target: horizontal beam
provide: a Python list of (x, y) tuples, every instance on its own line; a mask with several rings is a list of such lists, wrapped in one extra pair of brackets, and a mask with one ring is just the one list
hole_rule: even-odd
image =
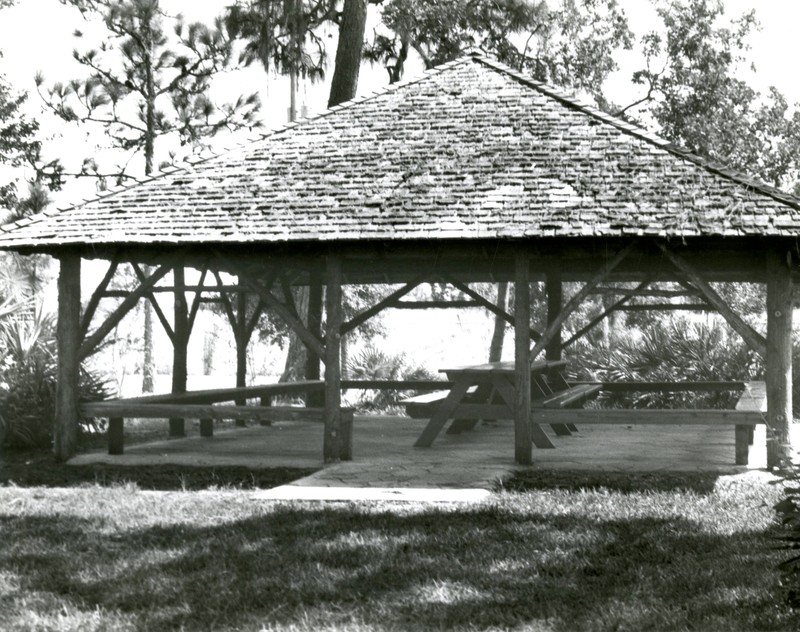
[(534, 411), (533, 418), (537, 424), (573, 424), (577, 425), (600, 424), (651, 425), (753, 425), (764, 423), (764, 417), (761, 413), (750, 411), (710, 409), (580, 409), (572, 410), (542, 409)]
[(674, 298), (683, 297), (696, 297), (701, 296), (701, 293), (695, 290), (688, 289), (680, 290), (668, 290), (655, 288), (639, 289), (632, 291), (631, 288), (601, 286), (593, 289), (589, 294), (618, 295), (625, 295), (647, 297)]
[(626, 311), (630, 312), (639, 311), (717, 311), (714, 307), (708, 304), (678, 304), (666, 303), (664, 304), (628, 304), (616, 308), (617, 311)]
[(579, 385), (583, 384), (596, 385), (602, 385), (602, 390), (608, 392), (706, 392), (742, 390), (746, 387), (744, 381), (714, 381), (692, 382), (644, 382), (638, 381), (616, 382), (570, 381), (570, 385)]
[(302, 381), (218, 389), (211, 389), (178, 393), (160, 394), (134, 398), (111, 400), (108, 403), (132, 403), (139, 404), (162, 403), (205, 404), (232, 401), (241, 398), (254, 398), (293, 393), (306, 393), (324, 390), (324, 382), (317, 380)]
[[(196, 292), (198, 291), (211, 293), (228, 292), (250, 292), (248, 287), (239, 285), (209, 286), (188, 285), (179, 290), (174, 286), (156, 286), (150, 291), (153, 293), (172, 293), (183, 290)], [(107, 290), (102, 293), (102, 297), (107, 298), (116, 298), (125, 297), (129, 295), (131, 291), (125, 290)]]
[(448, 390), (455, 383), (451, 381), (433, 380), (341, 380), (341, 386), (342, 390), (362, 389), (369, 390)]
[(469, 308), (482, 306), (479, 302), (467, 300), (451, 300), (453, 301), (441, 300), (439, 301), (434, 300), (430, 301), (396, 301), (388, 306), (396, 309), (425, 309), (438, 308), (442, 309), (453, 308)]
[(82, 404), (80, 408), (82, 415), (89, 417), (129, 418), (159, 418), (220, 419), (237, 419), (259, 421), (274, 421), (294, 419), (321, 421), (324, 412), (323, 408), (278, 407), (217, 405), (152, 403), (146, 404), (131, 402), (95, 402)]

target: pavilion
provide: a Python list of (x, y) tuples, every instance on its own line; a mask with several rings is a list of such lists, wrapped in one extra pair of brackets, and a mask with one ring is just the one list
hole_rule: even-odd
[[(639, 282), (680, 281), (723, 316), (750, 347), (765, 358), (770, 463), (776, 465), (787, 442), (791, 417), (792, 282), (797, 271), (800, 200), (684, 151), (620, 119), (614, 118), (509, 68), (478, 51), (367, 97), (359, 98), (214, 156), (167, 168), (152, 177), (65, 209), (52, 210), (0, 227), (0, 249), (49, 254), (59, 260), (58, 379), (55, 450), (62, 459), (74, 453), (78, 411), (77, 380), (80, 365), (140, 299), (154, 300), (157, 290), (175, 293), (174, 321), (158, 312), (174, 343), (174, 390), (186, 389), (186, 347), (198, 300), (189, 306), (186, 291), (253, 295), (286, 320), (314, 356), (306, 377), (319, 378), (319, 360), (324, 364), (325, 459), (337, 459), (341, 402), (340, 337), (423, 282), (444, 279), (469, 293), (469, 281), (513, 281), (517, 297), (515, 314), (502, 314), (515, 324), (515, 457), (518, 463), (531, 463), (530, 363), (540, 352), (559, 357), (561, 325), (578, 304), (602, 281)], [(710, 284), (721, 280), (767, 284), (766, 337), (732, 310)], [(343, 283), (406, 284), (374, 307), (346, 322), (341, 311)], [(107, 288), (119, 264), (132, 263), (141, 281), (102, 322), (94, 322), (100, 300), (116, 295)], [(548, 325), (542, 333), (530, 330), (529, 283), (545, 280), (549, 297)], [(108, 274), (85, 302), (81, 297), (81, 263), (85, 258), (109, 260)], [(309, 317), (304, 323), (290, 298), (292, 286), (309, 286)], [(216, 285), (187, 286), (183, 270), (188, 266), (216, 277)], [(243, 310), (238, 315), (237, 343), (247, 343), (249, 320)], [(562, 301), (562, 282), (584, 282), (577, 295)], [(222, 272), (238, 277), (236, 286), (224, 286)], [(492, 303), (475, 294), (473, 299), (498, 312)], [(157, 285), (172, 271), (172, 286)], [(321, 328), (324, 285), (325, 331)]]

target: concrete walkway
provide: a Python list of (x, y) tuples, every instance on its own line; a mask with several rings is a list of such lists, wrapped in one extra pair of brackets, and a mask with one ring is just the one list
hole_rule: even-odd
[[(129, 446), (124, 455), (113, 456), (103, 453), (80, 454), (69, 462), (73, 464), (178, 464), (198, 466), (240, 465), (252, 468), (285, 467), (320, 468), (316, 473), (280, 487), (255, 493), (254, 498), (278, 500), (345, 500), (368, 499), (387, 500), (474, 501), (486, 498), (499, 482), (520, 468), (513, 463), (514, 448), (513, 429), (511, 422), (486, 423), (469, 432), (458, 435), (441, 434), (430, 448), (413, 448), (413, 444), (426, 422), (395, 417), (357, 416), (354, 425), (354, 460), (326, 466), (322, 463), (322, 427), (318, 422), (279, 422), (267, 427), (255, 426), (218, 432), (213, 438), (200, 438), (197, 428), (188, 423), (190, 437)], [(586, 426), (571, 437), (552, 437), (557, 448), (549, 450), (533, 449), (534, 469), (578, 469), (600, 471), (707, 471), (730, 474), (766, 467), (764, 427), (757, 428), (749, 466), (734, 466), (734, 427), (644, 425), (640, 426)]]

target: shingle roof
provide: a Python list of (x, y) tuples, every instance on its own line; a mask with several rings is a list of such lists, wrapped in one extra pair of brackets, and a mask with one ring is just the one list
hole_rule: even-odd
[(193, 165), (184, 165), (148, 180), (64, 210), (50, 211), (0, 228), (0, 248), (49, 247), (82, 244), (182, 244), (357, 240), (457, 239), (534, 237), (699, 236), (800, 236), (800, 200), (683, 152), (636, 127), (580, 103), (481, 54), (471, 54), (410, 81), (331, 109), (312, 119), (273, 132), (256, 141)]

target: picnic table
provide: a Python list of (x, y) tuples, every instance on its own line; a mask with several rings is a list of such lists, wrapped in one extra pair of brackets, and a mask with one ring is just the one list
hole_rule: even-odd
[[(474, 428), (479, 420), (513, 419), (516, 398), (515, 365), (512, 360), (442, 369), (452, 384), (449, 390), (426, 394), (404, 400), (408, 415), (415, 418), (431, 418), (414, 445), (418, 447), (429, 447), (450, 419), (454, 420), (447, 432), (458, 433)], [(538, 361), (531, 364), (531, 408), (563, 408), (579, 404), (601, 390), (602, 386), (585, 384), (570, 387), (562, 373), (568, 362), (560, 361)], [(555, 446), (538, 424), (532, 423), (532, 440), (538, 448), (551, 448)], [(568, 435), (577, 429), (570, 424), (551, 424), (557, 435)]]

